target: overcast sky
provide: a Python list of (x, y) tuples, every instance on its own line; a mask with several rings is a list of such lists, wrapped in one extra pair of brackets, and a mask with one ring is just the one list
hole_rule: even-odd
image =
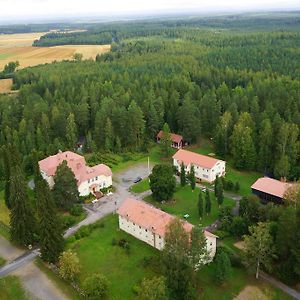
[(294, 9), (300, 9), (300, 0), (185, 0), (97, 0), (0, 0), (0, 19), (18, 18), (19, 17), (24, 18), (42, 16), (48, 17), (57, 16), (76, 16), (100, 15), (149, 13), (157, 11), (165, 12), (170, 11), (192, 11), (203, 12), (224, 11), (263, 10)]

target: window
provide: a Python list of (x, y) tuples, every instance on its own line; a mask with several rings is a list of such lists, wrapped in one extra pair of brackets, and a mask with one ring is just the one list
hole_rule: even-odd
[(161, 239), (161, 236), (159, 234), (159, 239)]
[(141, 229), (141, 226), (138, 227)]
[(147, 229), (145, 229), (145, 232), (147, 232)]
[(98, 180), (98, 176), (96, 176), (96, 180)]
[(212, 242), (210, 242), (210, 246), (212, 246)]
[(135, 226), (135, 223), (132, 224)]
[(90, 180), (88, 180), (88, 183), (90, 183)]

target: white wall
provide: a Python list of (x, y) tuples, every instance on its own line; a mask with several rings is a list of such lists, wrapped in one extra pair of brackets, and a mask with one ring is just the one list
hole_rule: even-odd
[[(158, 249), (158, 250), (162, 250), (164, 247), (165, 241), (164, 243), (164, 238), (158, 235), (153, 233), (151, 230), (143, 228), (136, 224), (119, 215), (119, 228), (140, 240)], [(211, 259), (207, 261), (207, 263), (211, 261), (215, 255), (216, 251), (217, 243), (216, 245), (217, 241), (216, 237), (206, 236), (207, 250), (211, 258)]]
[(98, 191), (103, 188), (108, 187), (112, 185), (112, 176), (107, 176), (101, 175), (86, 181), (82, 182), (78, 188), (78, 189), (80, 196), (85, 196), (89, 195), (92, 191), (92, 190), (90, 187), (96, 184), (97, 186), (95, 190)]
[(51, 189), (52, 189), (54, 185), (54, 181), (53, 176), (47, 176), (45, 172), (41, 171), (41, 174), (44, 180), (46, 180), (50, 188)]
[[(215, 181), (217, 174), (219, 177), (225, 175), (225, 161), (218, 161), (213, 168), (209, 169), (196, 165), (194, 165), (195, 175), (195, 177), (204, 181), (210, 182), (211, 183)], [(181, 163), (175, 159), (173, 159), (173, 164), (176, 168), (179, 173), (181, 170)], [(191, 164), (187, 165), (185, 168), (186, 173), (189, 173), (191, 168)]]

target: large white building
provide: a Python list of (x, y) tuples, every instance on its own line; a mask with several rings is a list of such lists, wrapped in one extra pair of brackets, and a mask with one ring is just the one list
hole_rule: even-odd
[[(169, 222), (175, 218), (175, 217), (152, 206), (142, 201), (128, 198), (122, 203), (117, 212), (119, 216), (119, 227), (126, 232), (161, 251), (164, 247), (165, 241), (165, 235)], [(211, 260), (215, 256), (217, 243), (217, 236), (205, 230), (204, 234), (206, 238), (207, 250)], [(191, 232), (193, 225), (183, 220), (183, 226), (187, 232)]]
[(104, 164), (100, 164), (93, 167), (87, 166), (86, 162), (84, 157), (70, 151), (60, 152), (55, 155), (47, 157), (39, 162), (39, 166), (42, 177), (46, 180), (51, 188), (54, 186), (54, 176), (56, 172), (58, 166), (64, 161), (66, 161), (68, 166), (73, 172), (77, 181), (78, 190), (80, 196), (86, 196), (92, 193), (98, 192), (102, 188), (110, 187), (112, 184), (112, 173), (110, 168)]
[(220, 176), (225, 176), (226, 171), (225, 170), (225, 166), (226, 162), (221, 160), (189, 151), (181, 149), (174, 154), (173, 159), (173, 164), (176, 168), (180, 174), (181, 168), (181, 164), (183, 163), (186, 173), (189, 173), (192, 165), (194, 166), (195, 176), (199, 181), (205, 181), (210, 183), (214, 182), (217, 176), (222, 177)]

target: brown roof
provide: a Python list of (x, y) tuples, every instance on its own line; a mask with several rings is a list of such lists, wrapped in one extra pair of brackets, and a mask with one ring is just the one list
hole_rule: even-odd
[[(171, 136), (171, 141), (179, 144), (183, 139), (183, 136), (176, 134), (172, 133), (170, 134)], [(160, 138), (161, 139), (163, 135), (163, 131), (161, 131), (157, 134), (157, 138)]]
[[(131, 198), (127, 198), (118, 209), (117, 213), (121, 216), (140, 226), (153, 232), (163, 237), (165, 236), (166, 230), (168, 225), (170, 221), (174, 219), (175, 217), (148, 204), (143, 201), (136, 200)], [(182, 221), (184, 227), (187, 232), (191, 232), (193, 225), (186, 221)], [(204, 232), (205, 236), (217, 237), (209, 232), (205, 230)]]
[(108, 176), (112, 176), (112, 172), (110, 168), (104, 164), (100, 164), (93, 167), (86, 166), (86, 162), (84, 157), (75, 153), (70, 151), (60, 152), (55, 155), (47, 157), (39, 162), (39, 168), (47, 174), (47, 176), (54, 176), (56, 172), (57, 168), (63, 161), (67, 161), (67, 165), (73, 172), (77, 181), (78, 185), (87, 180), (101, 175)]
[(292, 186), (292, 184), (284, 182), (282, 182), (278, 180), (266, 177), (262, 177), (257, 180), (251, 187), (253, 189), (281, 198), (283, 198), (284, 194), (288, 188)]
[(175, 159), (181, 162), (185, 165), (189, 165), (191, 162), (191, 164), (199, 166), (210, 169), (214, 167), (217, 162), (222, 161), (208, 156), (203, 155), (193, 152), (181, 149), (180, 149), (173, 155), (173, 159)]

